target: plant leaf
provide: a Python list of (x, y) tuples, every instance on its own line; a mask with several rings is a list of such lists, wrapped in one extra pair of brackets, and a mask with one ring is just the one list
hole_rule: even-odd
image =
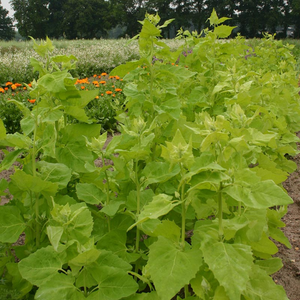
[(26, 225), (23, 219), (20, 214), (20, 210), (16, 207), (10, 206), (0, 206), (0, 241), (3, 243), (13, 243), (17, 241), (19, 237), (26, 227)]
[(201, 251), (196, 249), (191, 249), (188, 244), (185, 245), (185, 249), (183, 250), (178, 247), (170, 240), (160, 236), (157, 241), (150, 246), (149, 259), (146, 267), (156, 288), (157, 293), (161, 299), (170, 299), (184, 286), (189, 283), (191, 279), (195, 277), (197, 272), (202, 264)]

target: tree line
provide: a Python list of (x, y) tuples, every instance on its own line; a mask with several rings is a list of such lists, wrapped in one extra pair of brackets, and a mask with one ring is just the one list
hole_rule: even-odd
[(24, 39), (30, 36), (37, 38), (59, 38), (63, 37), (69, 39), (83, 38), (87, 39), (108, 37), (108, 33), (113, 29), (119, 28), (119, 35), (132, 37), (140, 31), (140, 24), (136, 21), (144, 19), (145, 13), (158, 13), (163, 22), (168, 19), (175, 18), (171, 26), (163, 31), (163, 35), (167, 38), (181, 28), (200, 31), (208, 26), (207, 21), (214, 7), (220, 17), (226, 16), (232, 19), (226, 24), (237, 26), (240, 34), (248, 38), (257, 37), (263, 32), (277, 33), (282, 38), (286, 37), (287, 30), (291, 25), (293, 29), (293, 37), (300, 38), (300, 0), (244, 0), (240, 1), (232, 0), (189, 0), (183, 1), (175, 0), (48, 0), (11, 0), (10, 3), (14, 11), (14, 20), (8, 17), (0, 3), (0, 39), (3, 39), (2, 28), (12, 27), (13, 20), (19, 33)]

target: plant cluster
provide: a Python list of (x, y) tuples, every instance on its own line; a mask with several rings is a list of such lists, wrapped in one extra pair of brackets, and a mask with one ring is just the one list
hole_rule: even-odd
[[(35, 70), (39, 71), (40, 77), (32, 86), (31, 97), (38, 100), (31, 111), (17, 101), (11, 100), (25, 113), (21, 124), (23, 133), (7, 134), (2, 123), (0, 129), (0, 145), (14, 147), (14, 151), (7, 154), (1, 164), (1, 170), (7, 169), (17, 160), (21, 162), (22, 169), (16, 168), (9, 184), (2, 180), (0, 184), (3, 194), (7, 186), (14, 199), (0, 209), (0, 242), (5, 244), (0, 266), (5, 284), (0, 284), (0, 291), (12, 290), (18, 299), (34, 299), (168, 300), (172, 299), (219, 300), (282, 300), (287, 298), (283, 288), (275, 284), (269, 276), (281, 268), (281, 259), (272, 257), (278, 250), (273, 239), (289, 247), (289, 242), (280, 229), (284, 224), (281, 220), (291, 199), (281, 185), (296, 166), (287, 156), (297, 154), (295, 132), (299, 130), (300, 107), (294, 59), (289, 48), (267, 36), (253, 49), (246, 46), (243, 37), (224, 42), (218, 40), (230, 35), (232, 28), (223, 24), (228, 18), (221, 18), (213, 11), (209, 19), (213, 30), (205, 30), (203, 39), (197, 33), (181, 32), (185, 44), (175, 52), (159, 39), (161, 32), (172, 20), (159, 25), (160, 17), (147, 14), (138, 37), (140, 60), (117, 67), (110, 75), (124, 77), (125, 110), (116, 117), (121, 125), (121, 135), (115, 136), (105, 148), (107, 133), (99, 135), (100, 125), (91, 123), (83, 108), (97, 96), (98, 91), (74, 88), (75, 80), (68, 71), (74, 67), (73, 56), (49, 56), (52, 45), (49, 40), (39, 45), (34, 44), (35, 50), (46, 59), (46, 64), (33, 60)], [(24, 231), (26, 237), (24, 245), (12, 245)], [(103, 160), (102, 166), (96, 167), (94, 162), (97, 157)], [(75, 118), (81, 123), (69, 124), (68, 118)]]
[[(98, 95), (85, 107), (85, 111), (88, 117), (94, 122), (101, 125), (103, 130), (117, 130), (117, 122), (115, 118), (118, 111), (121, 110), (124, 102), (124, 96), (122, 93), (123, 79), (118, 76), (108, 76), (106, 72), (99, 75), (94, 74), (92, 78), (77, 79), (75, 85), (78, 89), (85, 90), (98, 90)], [(22, 130), (20, 125), (23, 115), (19, 108), (14, 104), (8, 101), (13, 98), (23, 104), (31, 110), (37, 99), (31, 99), (28, 89), (32, 87), (32, 83), (22, 85), (18, 83), (6, 82), (4, 87), (0, 87), (0, 118), (3, 122), (6, 129), (7, 133), (21, 132)], [(76, 122), (75, 117), (72, 122)]]

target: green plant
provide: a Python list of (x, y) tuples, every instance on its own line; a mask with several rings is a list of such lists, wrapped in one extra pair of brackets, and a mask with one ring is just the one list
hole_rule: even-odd
[[(13, 269), (12, 280), (5, 285), (21, 291), (20, 298), (51, 299), (81, 299), (128, 300), (213, 299), (247, 300), (252, 299), (287, 299), (283, 289), (275, 284), (269, 276), (281, 267), (280, 259), (271, 257), (278, 251), (271, 238), (290, 246), (280, 229), (284, 224), (281, 219), (292, 200), (280, 185), (295, 168), (295, 164), (286, 158), (286, 154), (295, 155), (300, 111), (294, 59), (288, 47), (277, 44), (269, 35), (252, 51), (241, 37), (227, 42), (218, 41), (230, 35), (232, 28), (223, 24), (227, 18), (219, 18), (214, 10), (209, 20), (213, 30), (205, 30), (205, 37), (201, 38), (196, 34), (175, 52), (159, 39), (161, 29), (169, 24), (170, 20), (159, 26), (159, 15), (146, 15), (138, 40), (141, 59), (116, 68), (111, 74), (123, 77), (126, 111), (117, 115), (122, 135), (115, 136), (104, 150), (107, 133), (99, 134), (101, 126), (91, 123), (83, 108), (97, 96), (98, 91), (77, 90), (74, 86), (75, 80), (68, 71), (74, 67), (75, 56), (50, 56), (53, 46), (49, 40), (39, 45), (34, 43), (35, 50), (43, 57), (45, 64), (37, 60), (32, 60), (35, 70), (39, 71), (40, 77), (34, 84), (30, 96), (38, 101), (31, 111), (17, 101), (12, 101), (25, 113), (21, 124), (23, 133), (7, 134), (1, 122), (0, 127), (1, 145), (14, 147), (14, 151), (6, 156), (0, 166), (1, 170), (9, 168), (17, 158), (23, 165), (22, 169), (16, 169), (8, 187), (14, 199), (0, 209), (0, 242), (8, 244), (20, 261), (6, 266)], [(26, 238), (23, 246), (11, 246), (24, 230)], [(104, 164), (97, 169), (93, 161), (100, 156)], [(69, 124), (68, 118), (77, 118), (79, 124)], [(185, 56), (180, 53), (187, 47), (193, 51)], [(158, 60), (153, 64), (154, 55)]]

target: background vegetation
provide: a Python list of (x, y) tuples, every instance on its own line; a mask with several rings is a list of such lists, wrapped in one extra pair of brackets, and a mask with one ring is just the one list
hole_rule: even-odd
[[(87, 1), (83, 0), (10, 0), (11, 5), (15, 12), (14, 17), (19, 34), (23, 37), (45, 38), (47, 35), (51, 38), (59, 38), (63, 37), (69, 39), (83, 38), (88, 39), (104, 37), (134, 36), (142, 28), (136, 24), (136, 20), (142, 20), (146, 12), (151, 13), (159, 12), (162, 21), (172, 18), (176, 19), (171, 26), (162, 30), (163, 37), (173, 37), (181, 26), (182, 28), (200, 31), (207, 26), (206, 22), (213, 8), (220, 14), (232, 18), (228, 25), (238, 25), (240, 34), (248, 38), (259, 37), (264, 30), (273, 33), (277, 32), (277, 36), (283, 38), (287, 36), (300, 37), (300, 0), (227, 0), (223, 1), (211, 0), (189, 0), (185, 1), (175, 0), (92, 0)], [(9, 39), (13, 38), (11, 33), (12, 19), (7, 16), (8, 12), (0, 8), (0, 24), (6, 28), (8, 33), (4, 34), (4, 30), (0, 30), (0, 39)]]

